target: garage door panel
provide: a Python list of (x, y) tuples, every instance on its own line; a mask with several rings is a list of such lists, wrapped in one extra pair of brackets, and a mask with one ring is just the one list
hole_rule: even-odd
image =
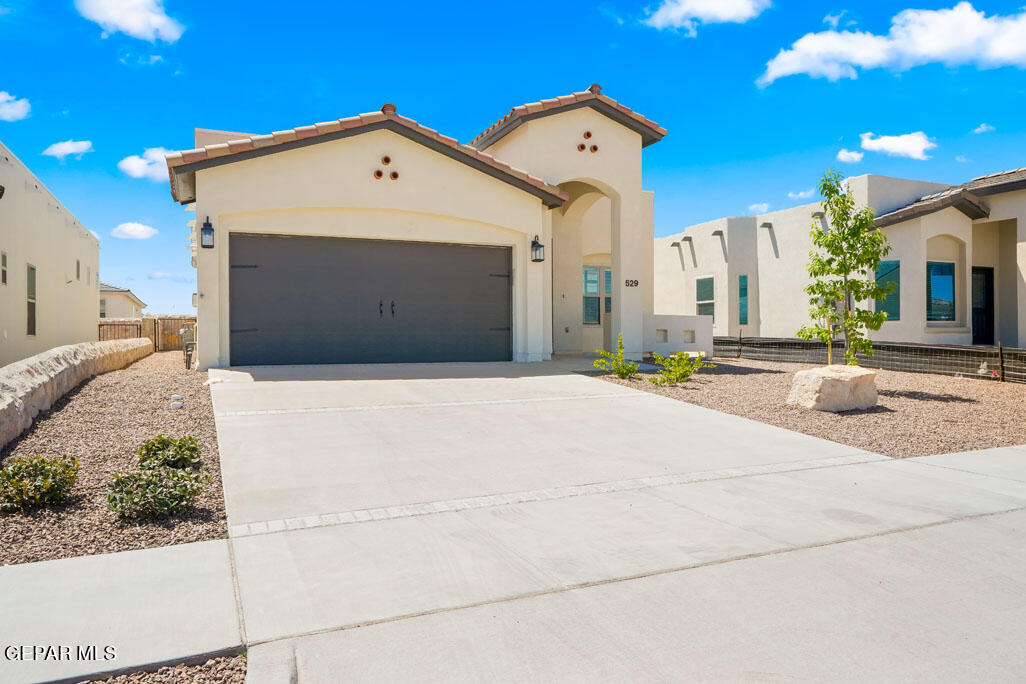
[(230, 236), (230, 290), (231, 364), (236, 365), (299, 363), (362, 363), (511, 360), (511, 252), (509, 248), (335, 238), (234, 234)]

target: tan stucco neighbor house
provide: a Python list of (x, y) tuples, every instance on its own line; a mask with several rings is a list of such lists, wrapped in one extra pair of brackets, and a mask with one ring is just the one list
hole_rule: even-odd
[(99, 318), (140, 318), (145, 308), (146, 304), (127, 288), (121, 288), (101, 281), (100, 285)]
[[(959, 186), (872, 175), (854, 177), (847, 181), (856, 201), (877, 211), (876, 226), (885, 232), (893, 249), (875, 275), (882, 284), (894, 282), (896, 293), (873, 305), (889, 313), (880, 331), (871, 331), (870, 338), (880, 341), (934, 344), (1026, 346), (1026, 168), (979, 177)], [(812, 244), (809, 232), (813, 221), (825, 221), (819, 202), (767, 214), (726, 218), (686, 228), (682, 232), (655, 241), (655, 307), (666, 312), (713, 315), (715, 335), (787, 338), (808, 322), (807, 264)]]
[(0, 142), (0, 367), (62, 345), (97, 340), (96, 310), (98, 297), (99, 242), (4, 144)]
[(181, 204), (195, 203), (193, 258), (197, 269), (199, 367), (255, 364), (545, 360), (555, 353), (578, 354), (614, 346), (619, 333), (633, 359), (648, 351), (711, 351), (711, 330), (705, 318), (656, 315), (652, 297), (653, 195), (642, 188), (641, 151), (667, 134), (660, 126), (602, 94), (597, 85), (584, 92), (516, 107), (467, 145), (399, 115), (391, 103), (373, 113), (262, 135), (196, 129), (196, 149), (167, 155), (172, 195)]

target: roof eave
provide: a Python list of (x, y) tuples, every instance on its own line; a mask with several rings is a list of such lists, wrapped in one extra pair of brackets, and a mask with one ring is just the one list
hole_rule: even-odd
[(266, 155), (362, 134), (382, 129), (389, 130), (493, 177), (536, 196), (550, 209), (560, 206), (568, 199), (566, 193), (557, 188), (550, 191), (482, 160), (475, 156), (422, 133), (415, 128), (389, 117), (360, 126), (309, 137), (241, 151), (226, 155), (190, 162), (169, 167), (172, 197), (182, 205), (196, 201), (195, 175), (196, 171)]
[(989, 217), (990, 209), (976, 194), (963, 190), (949, 196), (941, 198), (933, 202), (926, 202), (916, 206), (909, 207), (877, 217), (874, 224), (878, 229), (898, 224), (938, 212), (948, 208), (955, 208), (973, 220)]
[(660, 141), (668, 132), (661, 127), (653, 128), (639, 121), (600, 99), (593, 98), (567, 104), (559, 107), (513, 116), (499, 124), (494, 128), (481, 135), (472, 145), (477, 149), (482, 150), (486, 149), (527, 121), (538, 118), (549, 116), (584, 107), (589, 107), (641, 135), (643, 148)]

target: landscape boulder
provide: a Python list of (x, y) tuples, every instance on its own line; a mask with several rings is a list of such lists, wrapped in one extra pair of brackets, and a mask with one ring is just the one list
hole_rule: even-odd
[(875, 382), (875, 371), (856, 366), (840, 365), (831, 365), (802, 371), (795, 373), (787, 404), (821, 411), (836, 412), (858, 409), (864, 410), (876, 406), (878, 397)]
[[(154, 344), (147, 337), (121, 340), (90, 342), (61, 346), (0, 368), (0, 448), (19, 435), (32, 424), (33, 420), (40, 412), (48, 409), (62, 396), (83, 381), (99, 374), (122, 368), (152, 353)], [(111, 402), (116, 402), (118, 397), (111, 397)]]

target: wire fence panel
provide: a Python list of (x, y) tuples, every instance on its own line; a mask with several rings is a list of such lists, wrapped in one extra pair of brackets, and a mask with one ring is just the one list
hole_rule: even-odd
[[(933, 345), (906, 343), (873, 342), (873, 357), (858, 355), (859, 363), (865, 367), (908, 372), (918, 372), (996, 380), (1003, 379), (1008, 382), (1026, 383), (1026, 349), (983, 346)], [(825, 343), (787, 338), (754, 338), (714, 337), (714, 355), (718, 357), (796, 363), (824, 364), (828, 361)], [(834, 341), (833, 361), (843, 363), (843, 342)]]

